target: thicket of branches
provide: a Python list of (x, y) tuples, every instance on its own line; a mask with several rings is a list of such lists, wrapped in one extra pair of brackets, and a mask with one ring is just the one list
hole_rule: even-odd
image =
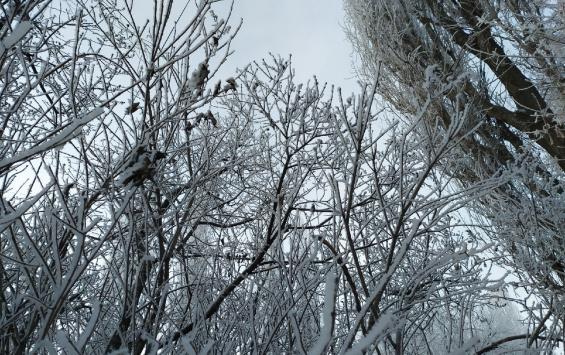
[[(465, 209), (474, 205), (510, 214), (508, 195), (524, 196), (523, 169), (476, 168), (461, 185), (457, 166), (475, 157), (461, 148), (490, 132), (479, 121), (473, 99), (449, 107), (448, 121), (436, 111), (444, 97), (416, 80), (413, 87), (435, 93), (416, 97), (410, 112), (389, 112), (375, 98), (392, 81), (383, 76), (351, 97), (313, 78), (309, 83), (296, 83), (290, 61), (276, 57), (250, 65), (230, 77), (218, 77), (218, 70), (229, 57), (231, 40), (239, 28), (209, 0), (181, 2), (155, 1), (149, 20), (134, 11), (134, 1), (11, 1), (3, 1), (0, 22), (0, 353), (284, 353), (443, 353), (473, 351), (483, 353), (513, 344), (514, 348), (548, 349), (559, 343), (562, 326), (554, 309), (525, 315), (529, 323), (521, 324), (505, 290), (504, 275), (493, 271), (498, 263), (520, 255), (495, 252), (506, 239), (494, 239), (497, 216), (471, 221)], [(563, 203), (539, 177), (541, 201)], [(557, 168), (549, 167), (535, 176), (556, 175)], [(560, 294), (552, 291), (550, 304), (557, 308)], [(525, 242), (514, 247), (541, 252)], [(553, 223), (550, 206), (545, 205), (547, 222)], [(500, 318), (515, 326), (504, 330)], [(459, 84), (445, 84), (449, 93)], [(548, 244), (532, 237), (530, 243)], [(555, 232), (559, 224), (545, 228)]]
[[(565, 147), (565, 4), (561, 1), (472, 1), (462, 0), (443, 2), (422, 0), (376, 1), (346, 0), (350, 35), (362, 61), (361, 72), (365, 78), (380, 78), (379, 94), (397, 109), (410, 115), (419, 110), (423, 101), (433, 99), (433, 108), (428, 111), (427, 124), (434, 127), (438, 118), (446, 128), (464, 106), (468, 109), (468, 124), (478, 125), (477, 130), (461, 142), (460, 149), (464, 158), (444, 164), (447, 171), (463, 186), (480, 180), (498, 171), (514, 171), (515, 177), (485, 198), (474, 201), (473, 210), (488, 228), (483, 231), (493, 241), (501, 244), (499, 250), (500, 261), (514, 271), (518, 281), (515, 285), (520, 297), (533, 296), (522, 306), (549, 326), (561, 330), (565, 321), (565, 252), (564, 248), (565, 204), (564, 187)], [(531, 308), (531, 304), (541, 302), (542, 306)]]

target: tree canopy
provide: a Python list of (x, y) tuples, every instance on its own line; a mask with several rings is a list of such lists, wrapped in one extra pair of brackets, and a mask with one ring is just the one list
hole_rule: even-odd
[(411, 115), (426, 101), (433, 101), (433, 110), (429, 110), (425, 124), (446, 126), (463, 111), (467, 114), (469, 126), (475, 127), (473, 133), (464, 138), (460, 147), (462, 158), (445, 162), (446, 171), (463, 186), (503, 171), (511, 171), (515, 175), (508, 183), (496, 189), (486, 198), (474, 201), (472, 210), (490, 226), (483, 231), (493, 242), (500, 243), (502, 262), (515, 271), (523, 294), (532, 294), (544, 304), (546, 317), (558, 322), (564, 315), (563, 300), (565, 293), (564, 252), (565, 200), (564, 192), (565, 144), (565, 10), (563, 2), (547, 1), (430, 1), (346, 0), (350, 36), (362, 61), (361, 74), (369, 80), (379, 79), (379, 94), (396, 109)]
[[(139, 354), (253, 353), (348, 354), (459, 353), (527, 349), (544, 352), (563, 343), (563, 189), (562, 82), (550, 78), (563, 74), (558, 11), (507, 2), (508, 13), (456, 1), (441, 7), (434, 2), (348, 1), (352, 33), (363, 59), (366, 81), (353, 96), (314, 78), (304, 84), (296, 81), (291, 59), (271, 56), (223, 77), (218, 73), (232, 52), (232, 40), (241, 25), (217, 10), (218, 0), (155, 1), (148, 20), (135, 11), (136, 2), (123, 0), (3, 0), (0, 22), (0, 353)], [(541, 29), (529, 28), (545, 66), (507, 38), (520, 23), (551, 16)]]

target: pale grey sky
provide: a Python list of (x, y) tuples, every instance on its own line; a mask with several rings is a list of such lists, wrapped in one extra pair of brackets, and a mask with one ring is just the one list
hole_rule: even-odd
[(243, 26), (232, 45), (235, 52), (226, 65), (223, 70), (234, 72), (236, 67), (242, 68), (251, 61), (267, 57), (269, 52), (286, 58), (291, 53), (298, 81), (302, 82), (316, 75), (320, 82), (326, 82), (342, 87), (345, 95), (357, 89), (357, 80), (354, 75), (351, 44), (347, 41), (343, 28), (345, 20), (342, 0), (235, 0), (232, 22), (234, 25), (243, 17)]

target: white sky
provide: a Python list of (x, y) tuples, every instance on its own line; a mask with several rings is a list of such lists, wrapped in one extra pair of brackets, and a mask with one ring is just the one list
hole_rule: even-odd
[(243, 26), (231, 46), (235, 52), (225, 65), (222, 71), (234, 73), (235, 68), (242, 68), (251, 61), (267, 58), (269, 52), (287, 59), (290, 53), (298, 82), (304, 82), (316, 75), (319, 81), (340, 86), (346, 96), (358, 88), (353, 68), (353, 50), (344, 33), (343, 26), (345, 22), (342, 0), (235, 0), (234, 9), (231, 22), (234, 26), (243, 17)]

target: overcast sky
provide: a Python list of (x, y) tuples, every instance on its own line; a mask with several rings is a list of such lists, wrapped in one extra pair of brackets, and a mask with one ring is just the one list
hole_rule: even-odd
[(251, 61), (267, 57), (269, 52), (286, 57), (292, 53), (293, 64), (298, 80), (302, 82), (316, 75), (320, 82), (329, 82), (342, 87), (344, 94), (350, 93), (357, 88), (352, 62), (352, 48), (347, 40), (343, 28), (344, 22), (344, 12), (341, 0), (235, 0), (234, 11), (231, 23), (234, 25), (243, 17), (243, 26), (233, 43), (234, 54), (225, 66), (224, 70), (234, 72), (236, 67), (242, 68)]

